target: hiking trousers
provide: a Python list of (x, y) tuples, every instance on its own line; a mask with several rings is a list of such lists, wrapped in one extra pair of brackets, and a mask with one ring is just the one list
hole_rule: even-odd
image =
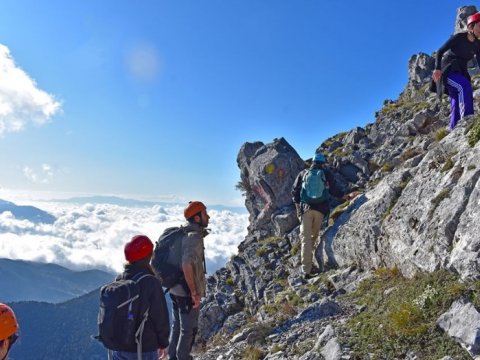
[(464, 75), (457, 73), (450, 73), (447, 77), (447, 88), (451, 104), (451, 113), (449, 126), (451, 131), (457, 125), (458, 121), (466, 116), (474, 113), (473, 98), (473, 90), (470, 82)]
[[(138, 357), (136, 352), (114, 351), (113, 353), (112, 360), (138, 360)], [(158, 351), (154, 351), (150, 352), (143, 352), (142, 355), (142, 360), (158, 360), (159, 356), (158, 355)]]
[(317, 210), (309, 209), (302, 215), (302, 219), (300, 228), (301, 248), (301, 256), (302, 272), (305, 274), (309, 274), (312, 268), (313, 248), (315, 244), (318, 237), (321, 226), (324, 218), (324, 214)]
[(193, 310), (191, 297), (183, 297), (170, 294), (173, 304), (172, 315), (172, 324), (169, 343), (169, 349), (168, 351), (169, 359), (182, 360), (189, 360), (194, 358), (190, 355), (194, 342), (198, 327), (199, 308)]

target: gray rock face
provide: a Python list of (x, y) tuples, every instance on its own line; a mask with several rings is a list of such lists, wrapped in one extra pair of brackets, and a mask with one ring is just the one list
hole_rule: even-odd
[[(237, 162), (241, 173), (241, 182), (246, 190), (246, 197), (245, 204), (250, 214), (251, 229), (264, 229), (274, 234), (274, 228), (271, 223), (272, 216), (276, 212), (286, 213), (283, 208), (291, 208), (292, 202), (290, 193), (294, 181), (299, 172), (304, 168), (304, 162), (286, 140), (281, 138), (270, 144), (264, 145), (260, 143), (247, 143), (243, 145), (237, 158)], [(277, 219), (277, 229), (291, 226), (292, 220)]]
[(430, 80), (433, 69), (434, 71), (435, 62), (434, 58), (424, 53), (421, 53), (414, 55), (410, 58), (408, 66), (408, 78), (409, 82), (415, 85), (421, 85)]
[(446, 332), (458, 342), (474, 357), (479, 356), (480, 354), (480, 314), (471, 303), (464, 300), (458, 300), (453, 303), (449, 311), (441, 315), (436, 324)]
[(466, 31), (466, 25), (468, 16), (469, 16), (477, 12), (477, 10), (475, 6), (464, 6), (457, 9), (457, 16), (456, 20), (454, 33), (462, 32)]

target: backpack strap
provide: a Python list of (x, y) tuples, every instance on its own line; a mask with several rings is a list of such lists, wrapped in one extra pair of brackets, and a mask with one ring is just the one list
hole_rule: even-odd
[(148, 307), (144, 314), (141, 322), (135, 334), (135, 340), (137, 344), (137, 354), (138, 360), (142, 360), (142, 349), (143, 333), (146, 321), (148, 320), (149, 311), (149, 307)]
[[(148, 307), (143, 315), (142, 320), (138, 327), (138, 328), (135, 334), (135, 339), (137, 346), (137, 354), (138, 360), (142, 360), (142, 347), (143, 333), (146, 321), (148, 320), (149, 311), (149, 307)], [(139, 273), (134, 276), (131, 280), (138, 284), (143, 279), (150, 276), (154, 277), (154, 275), (146, 273)]]

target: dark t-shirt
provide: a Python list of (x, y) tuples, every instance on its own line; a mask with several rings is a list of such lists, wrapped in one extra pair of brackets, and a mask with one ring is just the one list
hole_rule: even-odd
[(480, 41), (476, 40), (472, 42), (468, 40), (467, 33), (463, 32), (464, 33), (458, 33), (452, 36), (437, 52), (436, 57), (435, 69), (442, 70), (446, 76), (451, 72), (461, 73), (469, 79), (468, 70), (468, 63), (475, 55), (478, 63), (480, 59)]

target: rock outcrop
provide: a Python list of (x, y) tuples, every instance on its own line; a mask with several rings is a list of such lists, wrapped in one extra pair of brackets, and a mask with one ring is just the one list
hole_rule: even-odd
[[(353, 359), (348, 345), (342, 343), (336, 332), (349, 317), (363, 310), (338, 296), (352, 291), (377, 268), (395, 268), (407, 277), (443, 269), (457, 274), (465, 281), (480, 280), (480, 221), (480, 145), (469, 147), (468, 138), (472, 124), (480, 119), (474, 116), (462, 120), (452, 132), (447, 132), (449, 105), (447, 101), (440, 101), (428, 90), (434, 63), (432, 56), (421, 53), (410, 58), (407, 85), (397, 100), (386, 100), (381, 110), (376, 113), (374, 123), (332, 137), (324, 141), (317, 149), (327, 155), (328, 164), (344, 193), (359, 189), (363, 194), (332, 212), (329, 225), (320, 233), (325, 247), (317, 249), (315, 257), (329, 269), (328, 278), (305, 281), (299, 272), (299, 224), (290, 194), (295, 177), (307, 165), (283, 137), (265, 145), (260, 142), (244, 143), (237, 158), (241, 179), (238, 187), (244, 192), (246, 206), (251, 216), (247, 237), (239, 246), (239, 252), (220, 270), (208, 280), (208, 296), (202, 304), (198, 341), (210, 349), (198, 355), (200, 359), (235, 359), (245, 357), (246, 352), (256, 349), (263, 355), (250, 358), (281, 359)], [(467, 335), (460, 335), (467, 326), (451, 327), (451, 321), (461, 322), (454, 312), (461, 306), (453, 304), (452, 309), (438, 320), (439, 326), (456, 339), (475, 357), (478, 352), (477, 332), (480, 320), (474, 320)], [(460, 8), (455, 31), (459, 31), (467, 16), (476, 11), (475, 7)], [(470, 304), (462, 312), (474, 314), (474, 306)], [(472, 73), (474, 86), (480, 85), (480, 78)], [(406, 353), (405, 359), (416, 359), (415, 353)], [(341, 203), (341, 199), (332, 199), (332, 208)]]

